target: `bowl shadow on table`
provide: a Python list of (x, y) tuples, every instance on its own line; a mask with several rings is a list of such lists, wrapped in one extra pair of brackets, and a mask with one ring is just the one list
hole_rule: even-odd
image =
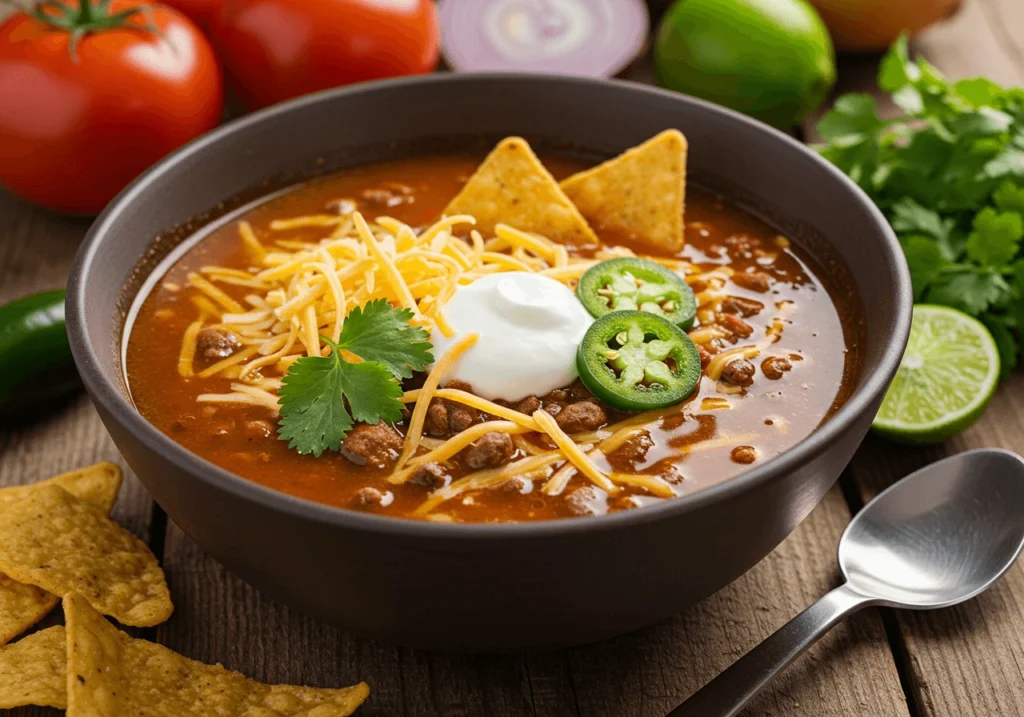
[[(155, 631), (157, 640), (192, 658), (223, 664), (262, 681), (338, 686), (366, 679), (373, 693), (360, 715), (651, 715), (660, 717), (838, 581), (833, 548), (808, 550), (803, 530), (839, 535), (841, 524), (825, 529), (803, 527), (758, 566), (720, 593), (660, 624), (604, 642), (565, 650), (491, 655), (445, 654), (416, 650), (355, 638), (304, 616), (264, 596), (219, 565), (172, 524), (169, 529), (164, 562), (178, 610), (169, 622)], [(827, 688), (867, 662), (888, 651), (877, 614), (865, 613), (840, 626), (759, 698), (744, 715), (768, 715), (803, 704), (855, 698), (848, 690)], [(831, 491), (825, 503), (843, 502), (839, 491)], [(896, 683), (894, 671), (878, 680)]]

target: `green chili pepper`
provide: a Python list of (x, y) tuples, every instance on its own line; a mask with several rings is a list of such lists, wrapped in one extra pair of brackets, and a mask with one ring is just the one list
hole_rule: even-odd
[(17, 410), (30, 408), (74, 390), (80, 383), (73, 361), (66, 330), (64, 308), (65, 291), (60, 290), (37, 294), (20, 299), (0, 307), (0, 415), (8, 415)]
[(644, 311), (615, 311), (598, 318), (585, 334), (577, 352), (577, 367), (581, 380), (594, 396), (619, 410), (639, 411), (666, 407), (681, 402), (692, 393), (701, 376), (700, 356), (694, 343), (680, 327), (659, 316)]
[(577, 296), (587, 310), (595, 317), (600, 317), (613, 311), (628, 310), (640, 310), (660, 316), (685, 329), (691, 327), (696, 311), (696, 302), (693, 292), (683, 278), (670, 270), (654, 262), (636, 258), (624, 257), (601, 262), (588, 270), (580, 279), (577, 289)]

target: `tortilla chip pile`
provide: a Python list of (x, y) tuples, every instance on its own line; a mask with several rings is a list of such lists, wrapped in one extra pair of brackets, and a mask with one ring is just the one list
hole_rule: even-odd
[[(113, 464), (103, 463), (29, 486), (0, 489), (0, 709), (32, 705), (66, 708), (70, 717), (178, 717), (182, 715), (234, 715), (278, 717), (343, 717), (351, 714), (367, 698), (369, 690), (365, 683), (337, 690), (262, 684), (219, 666), (210, 666), (188, 659), (164, 647), (121, 632), (102, 616), (108, 614), (127, 626), (154, 626), (166, 620), (173, 610), (166, 579), (155, 557), (144, 543), (107, 517), (121, 484), (121, 471)], [(27, 636), (12, 644), (5, 644), (43, 618), (57, 603), (62, 595), (66, 627), (52, 627)]]
[(687, 141), (679, 130), (667, 130), (644, 143), (594, 168), (574, 175), (558, 184), (538, 159), (526, 141), (517, 137), (506, 138), (497, 145), (443, 212), (447, 216), (469, 214), (477, 219), (476, 229), (485, 235), (492, 235), (498, 222), (565, 243), (579, 245), (598, 244), (598, 238), (591, 224), (600, 232), (610, 232), (620, 238), (678, 253), (684, 242), (683, 216), (685, 196)]

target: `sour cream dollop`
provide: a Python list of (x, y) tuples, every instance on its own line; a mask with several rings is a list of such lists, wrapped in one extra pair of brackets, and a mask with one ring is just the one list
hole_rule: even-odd
[(468, 333), (479, 333), (478, 341), (465, 352), (448, 373), (443, 382), (458, 379), (470, 384), (476, 394), (491, 400), (498, 398), (515, 401), (532, 394), (541, 395), (570, 384), (577, 378), (576, 361), (577, 347), (593, 319), (568, 287), (551, 278), (525, 272), (509, 272), (489, 275), (458, 289), (441, 311), (456, 333), (447, 339), (438, 331), (433, 332), (434, 357), (441, 357), (454, 342)]

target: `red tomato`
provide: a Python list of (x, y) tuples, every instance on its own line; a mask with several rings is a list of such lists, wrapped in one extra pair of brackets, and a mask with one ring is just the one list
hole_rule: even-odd
[[(134, 14), (125, 21), (127, 26), (96, 30), (81, 37), (72, 53), (70, 32), (17, 12), (0, 26), (0, 184), (28, 200), (59, 211), (80, 214), (96, 214), (131, 180), (169, 152), (219, 124), (224, 104), (222, 80), (213, 50), (193, 23), (169, 7), (153, 6), (148, 12)], [(106, 11), (111, 15), (141, 5), (132, 0), (112, 0)], [(139, 28), (151, 20), (158, 33)], [(72, 21), (78, 24), (80, 7), (72, 10)]]
[(174, 8), (184, 14), (205, 29), (210, 29), (224, 0), (159, 0), (160, 3)]
[(373, 79), (430, 72), (437, 65), (439, 34), (436, 9), (432, 0), (224, 0), (222, 11), (212, 30), (215, 44), (224, 62), (231, 85), (247, 105), (254, 108), (328, 88)]

